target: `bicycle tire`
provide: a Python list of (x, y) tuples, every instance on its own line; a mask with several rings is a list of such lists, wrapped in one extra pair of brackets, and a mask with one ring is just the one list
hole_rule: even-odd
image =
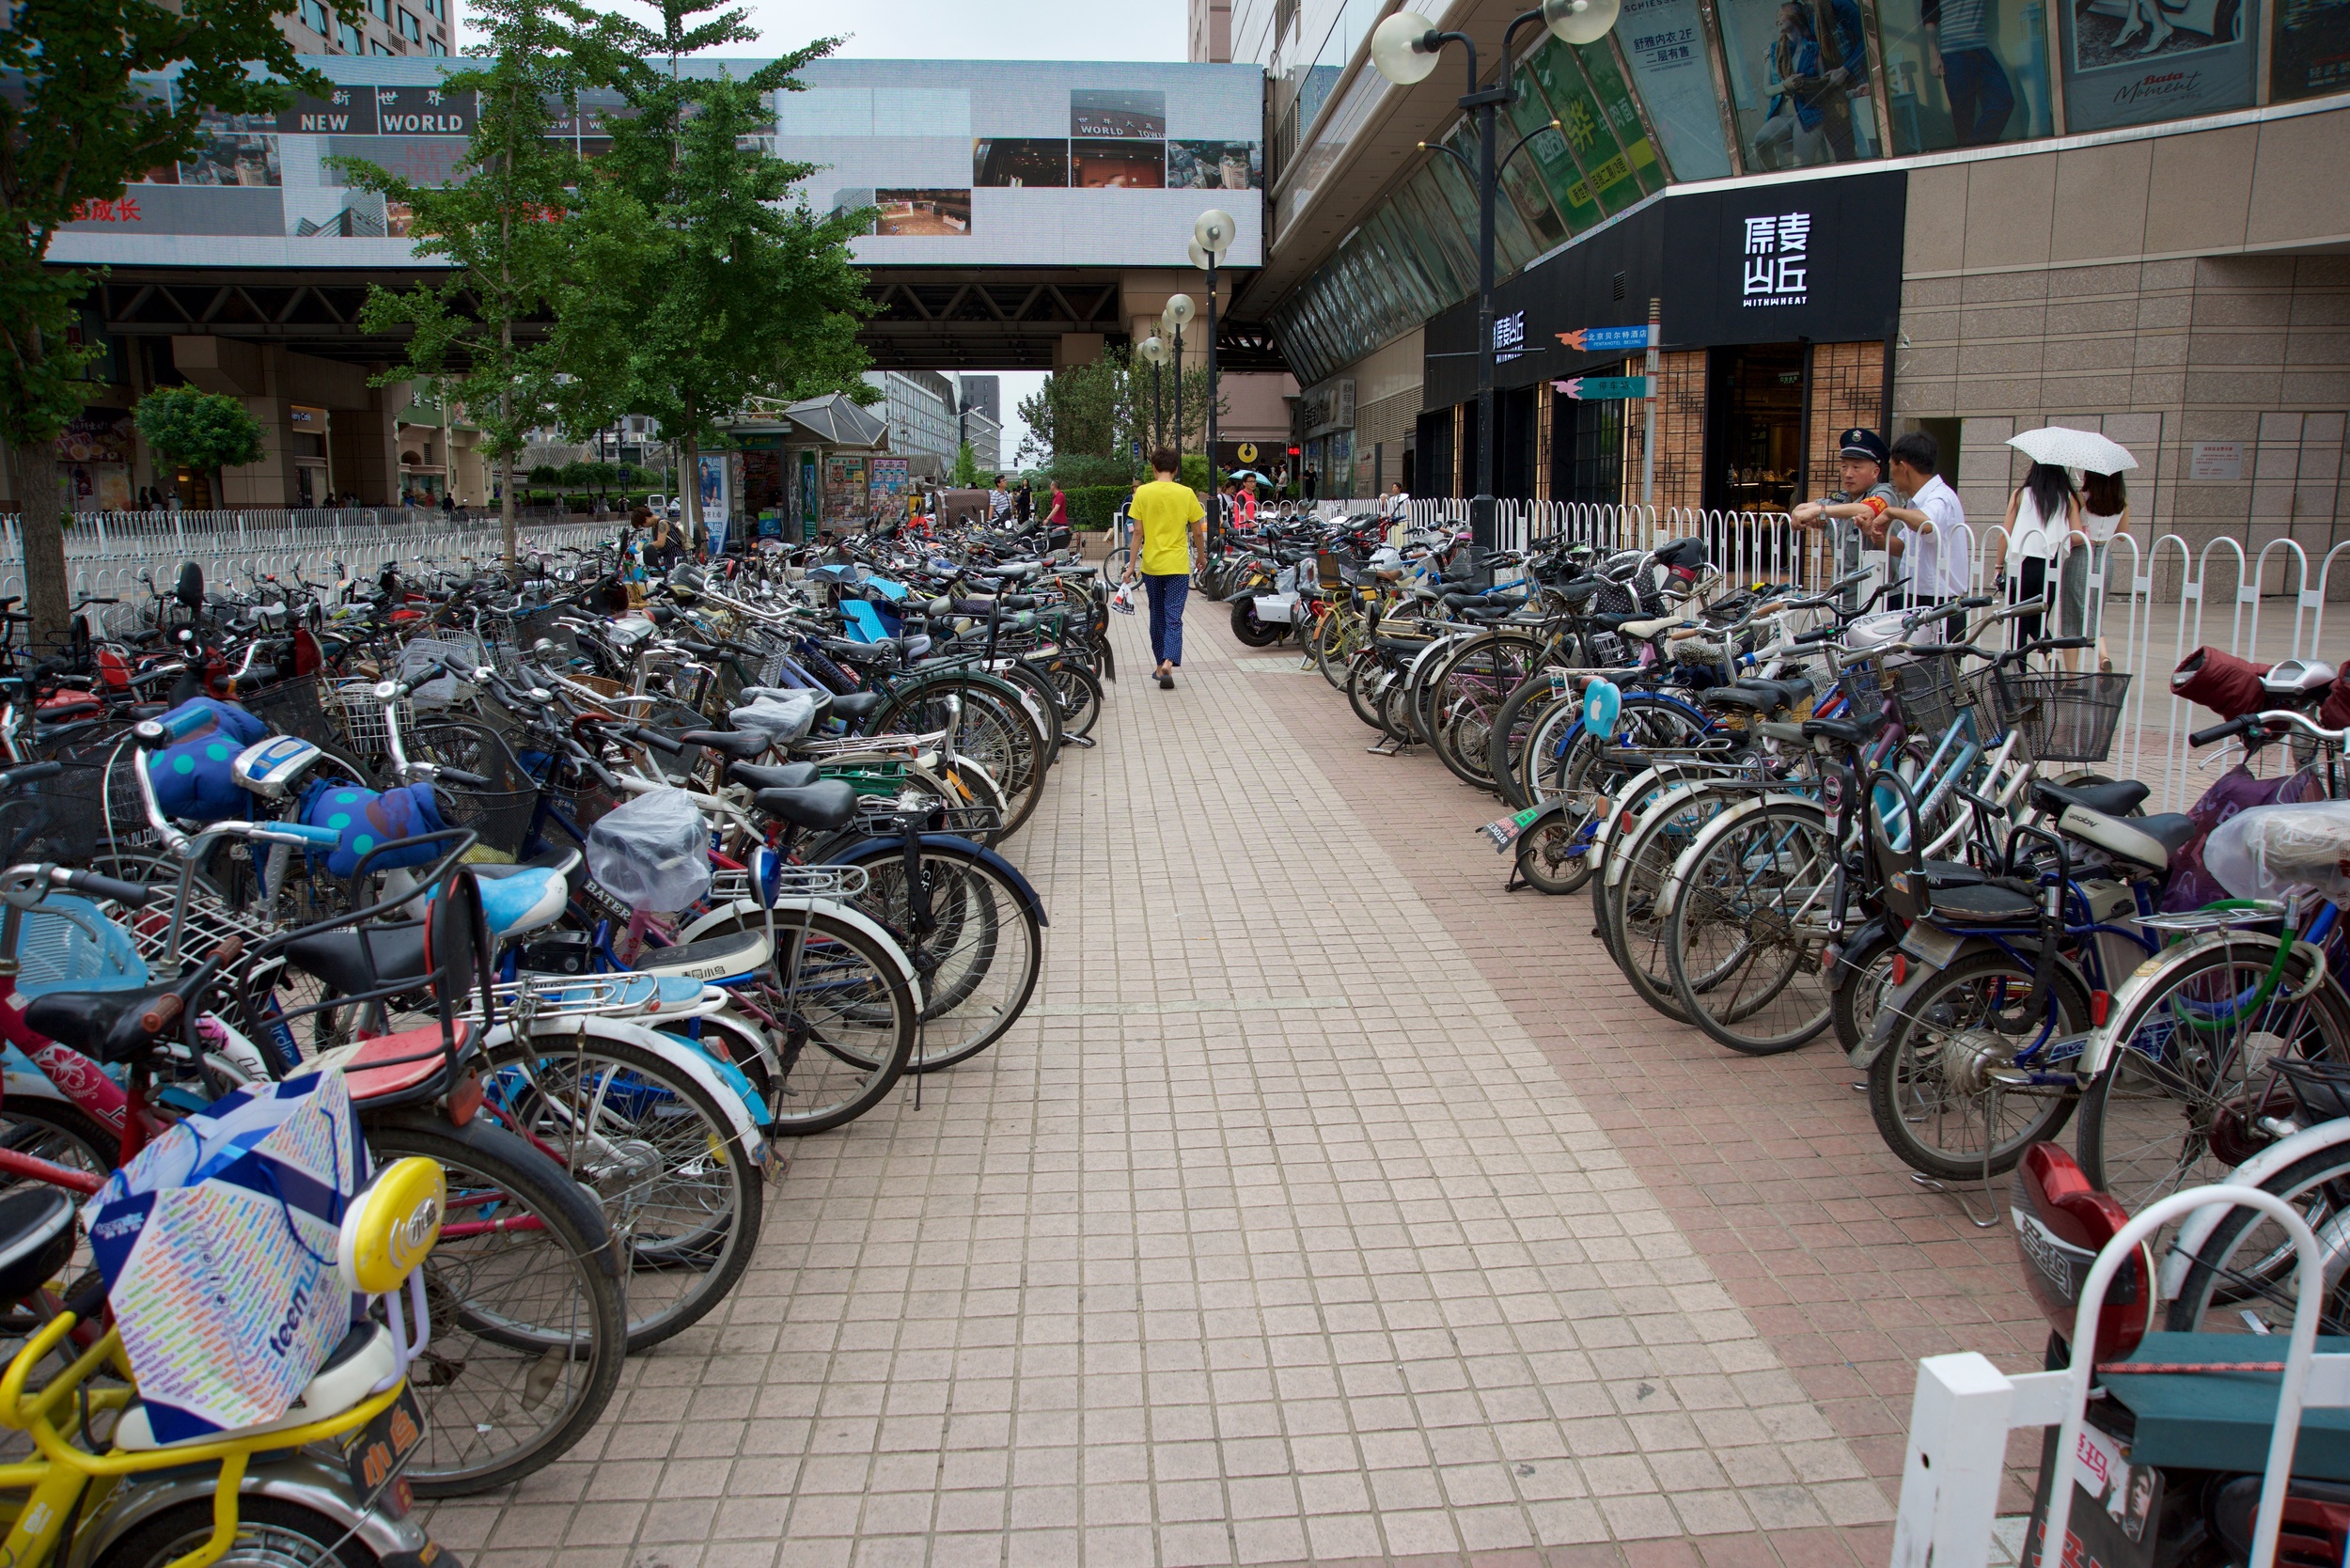
[[(429, 1498), (465, 1496), (510, 1484), (541, 1468), (575, 1445), (599, 1419), (619, 1382), (628, 1335), (616, 1249), (592, 1200), (578, 1190), (551, 1160), (516, 1137), (478, 1120), (462, 1129), (419, 1113), (368, 1118), (366, 1139), (381, 1161), (415, 1154), (437, 1160), (452, 1177), (443, 1239), (426, 1262), (427, 1287), (436, 1301), (433, 1341), (411, 1369), (411, 1385), (427, 1417), (427, 1439), (408, 1472), (417, 1495)], [(509, 1307), (485, 1310), (481, 1290), (460, 1291), (486, 1276), (485, 1260), (513, 1262), (507, 1278), (529, 1281), (563, 1275), (573, 1293), (571, 1303), (518, 1320)], [(504, 1229), (476, 1237), (449, 1238), (446, 1226), (475, 1206), (470, 1194), (486, 1190), (540, 1222), (538, 1229)], [(485, 1441), (502, 1423), (490, 1418), (542, 1405), (560, 1389), (568, 1395), (559, 1419), (511, 1449), (491, 1449)], [(460, 1334), (472, 1337), (470, 1353), (452, 1358), (444, 1348)], [(453, 1447), (473, 1457), (465, 1464), (433, 1462)], [(470, 1379), (471, 1408), (453, 1392), (459, 1379)]]
[(1526, 782), (1525, 751), (1554, 701), (1565, 699), (1552, 698), (1548, 671), (1538, 667), (1506, 698), (1495, 715), (1489, 732), (1486, 769), (1509, 806), (1519, 810), (1535, 804)]
[[(2273, 1218), (2248, 1207), (2231, 1207), (2194, 1252), (2163, 1325), (2170, 1332), (2252, 1332), (2245, 1319), (2246, 1302), (2263, 1298), (2280, 1309), (2269, 1330), (2280, 1337), (2287, 1333), (2295, 1302), (2292, 1248)], [(2299, 1209), (2325, 1244), (2350, 1210), (2350, 1146), (2337, 1145), (2316, 1151), (2264, 1178), (2259, 1187)], [(2345, 1299), (2345, 1280), (2330, 1268), (2321, 1332), (2339, 1334), (2350, 1320), (2350, 1300)], [(2247, 1237), (2258, 1233), (2248, 1260), (2244, 1257)]]
[[(2028, 1145), (2054, 1137), (2076, 1108), (2077, 1090), (2032, 1094), (2005, 1092), (1984, 1076), (1989, 1069), (2013, 1062), (1997, 1058), (2003, 1039), (2031, 1037), (2044, 1025), (2057, 1040), (2088, 1030), (2092, 1013), (2088, 991), (2069, 966), (2058, 963), (2047, 1001), (2057, 1011), (2043, 1021), (2021, 1015), (2004, 1026), (1982, 1021), (2028, 1000), (2033, 979), (2031, 965), (2001, 951), (1967, 955), (1904, 996), (1908, 1016), (1871, 1064), (1867, 1087), (1872, 1115), (1889, 1150), (1911, 1168), (1949, 1184), (2011, 1171)], [(1989, 1154), (1955, 1149), (1951, 1138), (1926, 1139), (1917, 1129), (1943, 1125), (1954, 1106), (1956, 1126), (1983, 1128), (1977, 1141)], [(1991, 1120), (2013, 1102), (2045, 1107), (2013, 1124)], [(1919, 1042), (1931, 1031), (1925, 1051)]]
[[(1015, 688), (996, 678), (963, 671), (916, 678), (889, 690), (889, 698), (870, 722), (872, 733), (902, 729), (925, 733), (937, 729), (956, 729), (949, 743), (959, 754), (970, 755), (994, 779), (1006, 797), (1006, 814), (1000, 831), (1006, 839), (1024, 825), (1035, 809), (1048, 762), (1046, 746), (1036, 715)], [(961, 706), (959, 714), (946, 711), (950, 697)]]
[(1521, 834), (1515, 847), (1514, 865), (1517, 875), (1537, 890), (1553, 896), (1571, 895), (1585, 886), (1593, 874), (1591, 857), (1588, 848), (1580, 855), (1564, 853), (1573, 846), (1582, 825), (1553, 814)]
[[(229, 1568), (257, 1568), (301, 1564), (306, 1568), (380, 1568), (383, 1560), (340, 1521), (304, 1506), (251, 1492), (242, 1492), (235, 1503), (237, 1522), (227, 1552), (216, 1560)], [(95, 1568), (165, 1568), (196, 1556), (214, 1530), (214, 1501), (207, 1496), (172, 1506), (133, 1526), (96, 1560)]]
[[(1489, 766), (1491, 728), (1499, 708), (1527, 680), (1545, 651), (1543, 641), (1528, 632), (1497, 631), (1467, 638), (1460, 647), (1441, 656), (1430, 681), (1428, 710), (1432, 745), (1444, 764), (1465, 783), (1500, 792)], [(1464, 733), (1459, 724), (1463, 713), (1472, 712), (1480, 715), (1477, 727)]]
[[(1695, 1025), (1717, 1043), (1747, 1055), (1774, 1055), (1807, 1044), (1830, 1026), (1828, 1000), (1818, 973), (1818, 947), (1824, 937), (1808, 913), (1833, 871), (1834, 858), (1827, 820), (1817, 803), (1783, 798), (1769, 799), (1753, 812), (1718, 817), (1690, 847), (1673, 872), (1666, 955), (1676, 996)], [(1792, 994), (1794, 1006), (1773, 1010), (1774, 1002)]]
[(1060, 708), (1064, 736), (1089, 737), (1102, 716), (1104, 696), (1102, 682), (1092, 671), (1071, 660), (1064, 659), (1056, 665), (1051, 673), (1057, 694), (1061, 699)]
[(1849, 1054), (1868, 1039), (1880, 1006), (1890, 986), (1894, 955), (1900, 949), (1900, 936), (1880, 927), (1867, 935), (1846, 943), (1838, 956), (1841, 980), (1832, 989), (1831, 1026), (1841, 1047)]
[(1684, 794), (1673, 791), (1641, 806), (1635, 824), (1610, 857), (1606, 902), (1609, 949), (1636, 996), (1663, 1015), (1684, 1025), (1698, 1022), (1676, 992), (1664, 949), (1668, 933), (1662, 906), (1665, 886), (1684, 853), (1702, 830), (1734, 797), (1700, 788)]
[[(2132, 1004), (2140, 1023), (2132, 1042), (2120, 1044), (2083, 1095), (2076, 1149), (2086, 1175), (2134, 1213), (2170, 1192), (2223, 1179), (2235, 1162), (2212, 1150), (2212, 1137), (2229, 1103), (2244, 1095), (2275, 1044), (2290, 1046), (2300, 1055), (2350, 1063), (2350, 1001), (2329, 974), (2306, 999), (2307, 1017), (2295, 1020), (2289, 996), (2308, 984), (2310, 957), (2298, 947), (2287, 958), (2279, 993), (2254, 1013), (2230, 1023), (2280, 1025), (2280, 1029), (2244, 1028), (2241, 1042), (2214, 1051), (2195, 1029), (2179, 1041), (2180, 1021), (2194, 1018), (2201, 996), (2234, 996), (2255, 978), (2264, 979), (2276, 959), (2276, 938), (2247, 933), (2223, 940), (2174, 975), (2163, 994)], [(2183, 1005), (2165, 1010), (2171, 996)]]
[(1378, 703), (1371, 690), (1381, 668), (1369, 660), (1358, 656), (1351, 666), (1344, 689), (1351, 708), (1360, 722), (1374, 729), (1386, 730), (1378, 713)]
[[(928, 841), (916, 850), (920, 873), (931, 885), (937, 928), (927, 939), (912, 933), (901, 850), (896, 845), (852, 857), (868, 871), (868, 892), (852, 902), (887, 930), (914, 961), (922, 980), (921, 1027), (905, 1071), (921, 1074), (953, 1066), (992, 1046), (1023, 1015), (1041, 976), (1043, 922), (1009, 879), (972, 849)], [(944, 915), (935, 906), (942, 897), (952, 898), (956, 907)]]
[[(900, 964), (901, 954), (887, 950), (863, 928), (824, 910), (778, 910), (775, 923), (779, 948), (764, 994), (754, 998), (768, 1013), (785, 1019), (769, 1137), (798, 1137), (831, 1130), (856, 1119), (885, 1098), (910, 1063), (918, 1040), (919, 1011)], [(823, 990), (832, 1008), (846, 1011), (847, 1024), (836, 1023), (832, 1036), (818, 1038), (814, 1023), (800, 1012), (787, 970), (798, 958), (803, 931), (820, 969), (811, 979), (805, 965), (800, 976), (807, 990)], [(705, 937), (744, 928), (749, 916), (701, 930)], [(800, 1086), (831, 1083), (829, 1061), (842, 1069), (839, 1088)], [(866, 1035), (854, 1044), (846, 1035), (850, 1024), (861, 1027)], [(816, 1058), (801, 1073), (812, 1048)]]
[[(752, 1259), (763, 1216), (764, 1177), (727, 1109), (690, 1074), (644, 1043), (563, 1028), (547, 1042), (512, 1039), (486, 1054), (487, 1088), (507, 1127), (527, 1126), (529, 1141), (561, 1164), (575, 1184), (596, 1195), (627, 1262), (628, 1351), (640, 1353), (698, 1322), (730, 1293)], [(541, 1065), (524, 1074), (529, 1090), (517, 1092), (505, 1079), (525, 1060)], [(724, 1174), (718, 1183), (682, 1175), (713, 1170)], [(666, 1047), (687, 1052), (697, 1047), (678, 1040)], [(691, 1277), (682, 1291), (659, 1288)]]

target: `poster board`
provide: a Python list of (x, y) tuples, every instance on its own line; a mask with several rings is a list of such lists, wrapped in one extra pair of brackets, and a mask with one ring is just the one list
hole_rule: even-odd
[(898, 517), (905, 515), (905, 498), (911, 489), (910, 460), (904, 457), (878, 456), (870, 460), (869, 483), (870, 510), (874, 515)]
[(824, 526), (838, 529), (861, 526), (869, 510), (868, 485), (868, 459), (862, 454), (830, 453), (824, 459), (822, 522)]

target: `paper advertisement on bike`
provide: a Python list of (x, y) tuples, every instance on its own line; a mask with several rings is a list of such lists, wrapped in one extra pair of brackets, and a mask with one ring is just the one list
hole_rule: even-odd
[(176, 1125), (110, 1180), (84, 1209), (84, 1219), (153, 1430), (164, 1443), (277, 1419), (287, 1409), (350, 1325), (350, 1300), (335, 1263), (341, 1215), (367, 1175), (367, 1157), (341, 1074), (314, 1073), (237, 1092)]

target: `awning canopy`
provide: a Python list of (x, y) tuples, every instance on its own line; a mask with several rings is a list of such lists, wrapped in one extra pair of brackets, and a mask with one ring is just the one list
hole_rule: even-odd
[(887, 431), (886, 420), (858, 406), (846, 393), (836, 393), (789, 405), (783, 412), (790, 421), (821, 440), (842, 447), (877, 447), (885, 443)]

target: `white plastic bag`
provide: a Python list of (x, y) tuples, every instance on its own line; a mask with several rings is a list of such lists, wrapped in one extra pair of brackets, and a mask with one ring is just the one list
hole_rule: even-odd
[(1120, 613), (1132, 615), (1136, 611), (1135, 600), (1138, 586), (1138, 582), (1127, 581), (1120, 584), (1111, 597), (1110, 607)]
[(588, 869), (599, 885), (639, 913), (669, 914), (686, 909), (707, 896), (712, 879), (709, 824), (684, 790), (666, 789), (646, 792), (608, 812), (591, 827), (587, 847)]
[(765, 734), (771, 745), (782, 745), (805, 737), (812, 726), (817, 707), (817, 696), (810, 691), (746, 686), (742, 695), (749, 699), (744, 706), (731, 709), (728, 716), (736, 729)]
[(2204, 865), (2221, 886), (2236, 898), (2279, 899), (2291, 887), (2309, 886), (2326, 898), (2350, 899), (2350, 802), (2318, 801), (2250, 808), (2227, 820), (2208, 835), (2203, 851)]

